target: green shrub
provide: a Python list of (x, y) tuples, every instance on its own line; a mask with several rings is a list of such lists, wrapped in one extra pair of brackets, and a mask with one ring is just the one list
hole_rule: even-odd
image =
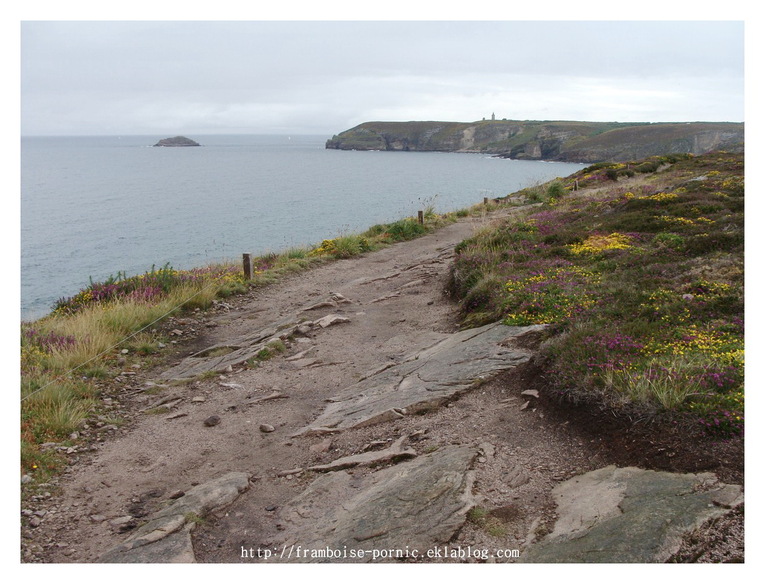
[(341, 236), (334, 240), (335, 245), (333, 255), (338, 258), (344, 259), (359, 255), (364, 252), (370, 249), (368, 241), (360, 236), (352, 236)]
[(579, 171), (582, 174), (591, 174), (599, 170), (612, 166), (612, 163), (608, 162), (600, 162), (589, 166)]
[(656, 234), (653, 238), (653, 243), (662, 248), (667, 248), (677, 250), (684, 248), (685, 241), (684, 237), (676, 233), (661, 232)]
[(387, 225), (385, 232), (392, 241), (403, 241), (413, 239), (427, 233), (427, 229), (424, 225), (419, 223), (416, 219), (410, 218), (406, 218)]
[(565, 195), (567, 191), (565, 187), (562, 182), (558, 181), (553, 181), (548, 187), (546, 191), (546, 195), (548, 199), (552, 198), (559, 199)]
[(386, 225), (380, 224), (376, 224), (365, 231), (362, 235), (370, 238), (374, 237), (379, 236), (385, 233), (387, 228)]
[(651, 161), (647, 161), (642, 163), (638, 165), (634, 168), (635, 172), (644, 174), (656, 172), (660, 165), (658, 161), (653, 160)]

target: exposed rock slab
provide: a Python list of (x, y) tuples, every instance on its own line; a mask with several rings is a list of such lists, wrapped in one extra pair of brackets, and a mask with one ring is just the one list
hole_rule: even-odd
[(513, 340), (544, 328), (544, 325), (513, 327), (495, 323), (478, 328), (459, 332), (449, 336), (432, 346), (409, 357), (403, 362), (380, 371), (343, 390), (311, 425), (301, 430), (298, 434), (320, 433), (329, 430), (339, 430), (381, 422), (435, 407), (472, 388), (502, 371), (510, 369), (528, 361), (532, 354), (531, 350), (514, 345)]
[[(324, 328), (334, 325), (349, 322), (348, 318), (335, 314), (328, 315), (316, 321), (307, 321), (300, 313), (312, 308), (309, 307), (265, 327), (228, 342), (215, 344), (184, 359), (177, 365), (160, 374), (160, 379), (166, 380), (177, 379), (189, 379), (208, 372), (223, 372), (229, 367), (235, 367), (254, 357), (271, 342), (277, 339), (285, 339), (291, 336), (317, 327)], [(335, 293), (331, 298), (334, 303), (340, 302), (339, 297), (345, 303), (350, 301)]]
[(361, 465), (377, 464), (395, 459), (415, 458), (417, 455), (413, 449), (402, 446), (406, 438), (405, 436), (395, 441), (390, 447), (383, 450), (367, 452), (341, 458), (326, 464), (312, 466), (306, 469), (310, 471), (323, 472), (334, 471)]
[[(275, 324), (225, 344), (216, 344), (184, 359), (177, 365), (163, 372), (158, 378), (165, 380), (178, 379), (188, 379), (211, 371), (218, 372), (223, 372), (229, 367), (240, 365), (258, 354), (275, 337), (282, 331), (292, 333), (289, 322)], [(297, 322), (291, 324), (297, 327)]]
[[(280, 514), (286, 528), (283, 546), (293, 556), (275, 557), (277, 561), (300, 562), (368, 562), (390, 558), (372, 558), (373, 550), (395, 549), (400, 550), (417, 549), (423, 552), (434, 545), (448, 542), (464, 523), (467, 512), (473, 504), (471, 493), (473, 478), (470, 468), (477, 453), (475, 449), (465, 446), (450, 446), (425, 456), (358, 478), (344, 471), (323, 475), (312, 483), (305, 491), (287, 504)], [(366, 551), (363, 557), (326, 558), (314, 556), (313, 551), (328, 550)], [(296, 546), (308, 554), (304, 557), (295, 557)]]
[(350, 319), (341, 316), (336, 314), (331, 314), (326, 316), (315, 321), (314, 325), (323, 328), (337, 324), (346, 323), (350, 322)]
[(557, 563), (569, 562), (584, 563), (651, 563), (664, 562), (679, 548), (683, 535), (695, 529), (707, 520), (724, 514), (744, 500), (741, 486), (720, 483), (713, 474), (679, 474), (610, 466), (568, 480), (554, 488), (553, 494), (558, 506), (558, 519), (552, 532), (540, 542), (529, 547), (521, 559), (526, 562)]
[(248, 486), (249, 477), (246, 473), (233, 472), (195, 487), (168, 507), (152, 515), (149, 521), (134, 531), (125, 541), (106, 552), (99, 561), (105, 563), (186, 563), (195, 561), (190, 535), (194, 519), (203, 517), (212, 511), (232, 503)]

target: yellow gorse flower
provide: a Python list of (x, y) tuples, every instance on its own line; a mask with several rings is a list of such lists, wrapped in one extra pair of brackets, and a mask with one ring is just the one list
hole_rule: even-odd
[(663, 216), (659, 219), (671, 225), (677, 225), (681, 226), (685, 225), (692, 226), (696, 224), (694, 220), (683, 217)]
[(568, 248), (571, 252), (578, 255), (585, 254), (595, 254), (610, 250), (617, 250), (626, 249), (632, 247), (631, 243), (632, 238), (625, 234), (616, 232), (608, 235), (591, 235), (582, 243), (569, 245)]
[(669, 193), (661, 192), (650, 195), (638, 197), (638, 199), (643, 200), (648, 200), (661, 202), (666, 201), (673, 200), (678, 198), (678, 194), (674, 193)]
[(308, 255), (310, 256), (314, 256), (329, 255), (335, 252), (337, 248), (336, 243), (334, 239), (326, 239), (328, 240), (323, 240), (320, 246), (312, 250)]

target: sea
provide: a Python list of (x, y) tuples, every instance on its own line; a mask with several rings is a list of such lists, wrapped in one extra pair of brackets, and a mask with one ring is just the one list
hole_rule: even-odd
[(358, 233), (375, 224), (395, 221), (432, 205), (438, 213), (452, 211), (577, 171), (581, 164), (510, 160), (470, 153), (347, 151), (325, 149), (326, 136), (190, 135), (201, 147), (172, 148), (152, 147), (162, 136), (21, 137), (21, 198), (20, 245), (21, 320), (31, 321), (48, 314), (58, 299), (72, 296), (88, 285), (121, 273), (131, 276), (168, 265), (179, 270), (226, 261), (240, 261), (243, 252), (258, 255), (313, 244), (348, 233)]

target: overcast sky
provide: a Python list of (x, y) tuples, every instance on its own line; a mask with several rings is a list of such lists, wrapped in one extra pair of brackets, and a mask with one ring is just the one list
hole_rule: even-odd
[(663, 22), (601, 21), (521, 22), (499, 21), (380, 22), (308, 21), (160, 21), (21, 21), (21, 130), (23, 135), (77, 135), (274, 133), (331, 135), (368, 120), (404, 121), (411, 120), (475, 121), (495, 113), (497, 118), (608, 121), (744, 121), (744, 23), (733, 21)]

